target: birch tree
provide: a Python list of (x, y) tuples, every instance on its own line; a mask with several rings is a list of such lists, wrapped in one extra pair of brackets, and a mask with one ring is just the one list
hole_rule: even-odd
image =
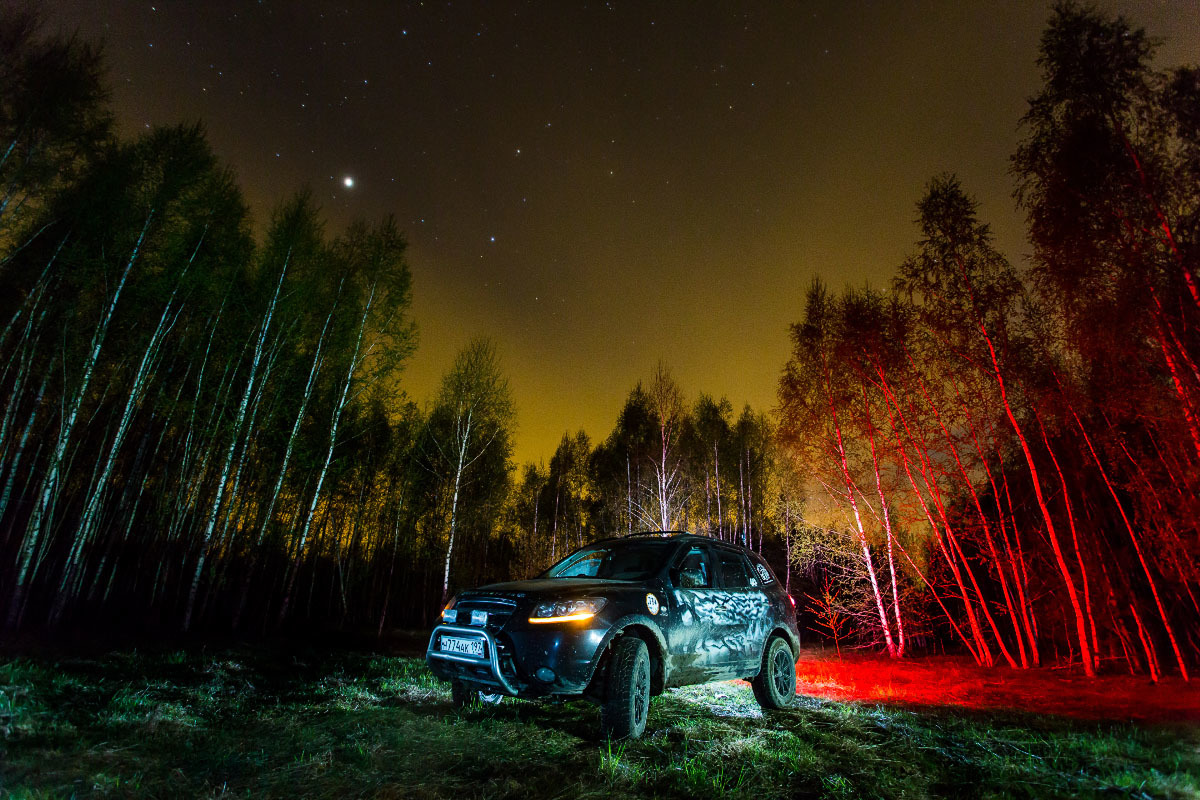
[(411, 278), (404, 256), (406, 243), (390, 218), (373, 229), (357, 223), (331, 247), (332, 275), (338, 276), (338, 297), (344, 290), (353, 294), (354, 302), (346, 304), (350, 311), (342, 315), (346, 350), (334, 383), (327, 438), (308, 505), (294, 543), (290, 570), (279, 614), (281, 624), (286, 618), (295, 583), (323, 496), (323, 490), (338, 447), (343, 423), (350, 405), (370, 391), (391, 382), (414, 346), (415, 331), (407, 315), (411, 299)]
[(423, 457), (428, 468), (437, 475), (448, 496), (448, 532), (442, 571), (442, 601), (449, 597), (451, 568), (461, 513), (459, 502), (465, 486), (473, 477), (472, 469), (488, 454), (501, 454), (507, 458), (515, 415), (515, 410), (507, 380), (502, 373), (494, 344), (488, 339), (474, 339), (459, 352), (452, 366), (443, 378), (423, 444)]

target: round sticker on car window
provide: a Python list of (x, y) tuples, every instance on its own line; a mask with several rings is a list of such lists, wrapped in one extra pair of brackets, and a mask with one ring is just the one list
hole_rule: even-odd
[(660, 604), (658, 599), (655, 594), (649, 592), (646, 596), (646, 605), (648, 610), (651, 615), (657, 615), (660, 608)]

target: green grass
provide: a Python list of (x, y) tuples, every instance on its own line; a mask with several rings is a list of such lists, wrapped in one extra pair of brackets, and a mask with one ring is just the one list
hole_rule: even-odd
[(422, 660), (361, 654), (295, 653), (247, 649), (216, 652), (117, 653), (94, 659), (0, 661), (0, 794), (15, 797), (295, 797), (514, 798), (701, 797), (705, 798), (880, 797), (1200, 797), (1200, 732), (1194, 727), (1087, 723), (1011, 713), (1002, 715), (941, 709), (919, 712), (801, 698), (798, 708), (764, 717), (742, 684), (724, 683), (671, 691), (653, 702), (645, 738), (631, 743), (609, 742), (598, 737), (598, 710), (582, 701), (562, 704), (510, 701), (488, 708), (451, 709), (448, 686), (431, 677)]

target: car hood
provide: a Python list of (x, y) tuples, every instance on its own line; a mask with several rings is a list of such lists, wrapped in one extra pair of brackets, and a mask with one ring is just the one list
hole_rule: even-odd
[(638, 581), (585, 578), (536, 578), (527, 580), (498, 583), (483, 586), (476, 589), (462, 592), (463, 597), (478, 594), (500, 594), (519, 597), (554, 598), (592, 594), (603, 594), (614, 590), (627, 589), (641, 585)]

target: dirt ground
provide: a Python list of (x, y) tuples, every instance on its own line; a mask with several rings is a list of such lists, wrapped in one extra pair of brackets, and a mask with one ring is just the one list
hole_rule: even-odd
[(1186, 682), (1178, 677), (1168, 677), (1154, 683), (1144, 676), (1111, 674), (1089, 679), (1081, 671), (1044, 668), (1023, 670), (1000, 666), (981, 669), (969, 659), (949, 656), (926, 656), (897, 660), (845, 651), (840, 658), (831, 650), (810, 650), (803, 652), (797, 665), (798, 692), (827, 699), (902, 706), (952, 706), (991, 711), (1008, 710), (1065, 716), (1078, 719), (1200, 723), (1200, 678)]

